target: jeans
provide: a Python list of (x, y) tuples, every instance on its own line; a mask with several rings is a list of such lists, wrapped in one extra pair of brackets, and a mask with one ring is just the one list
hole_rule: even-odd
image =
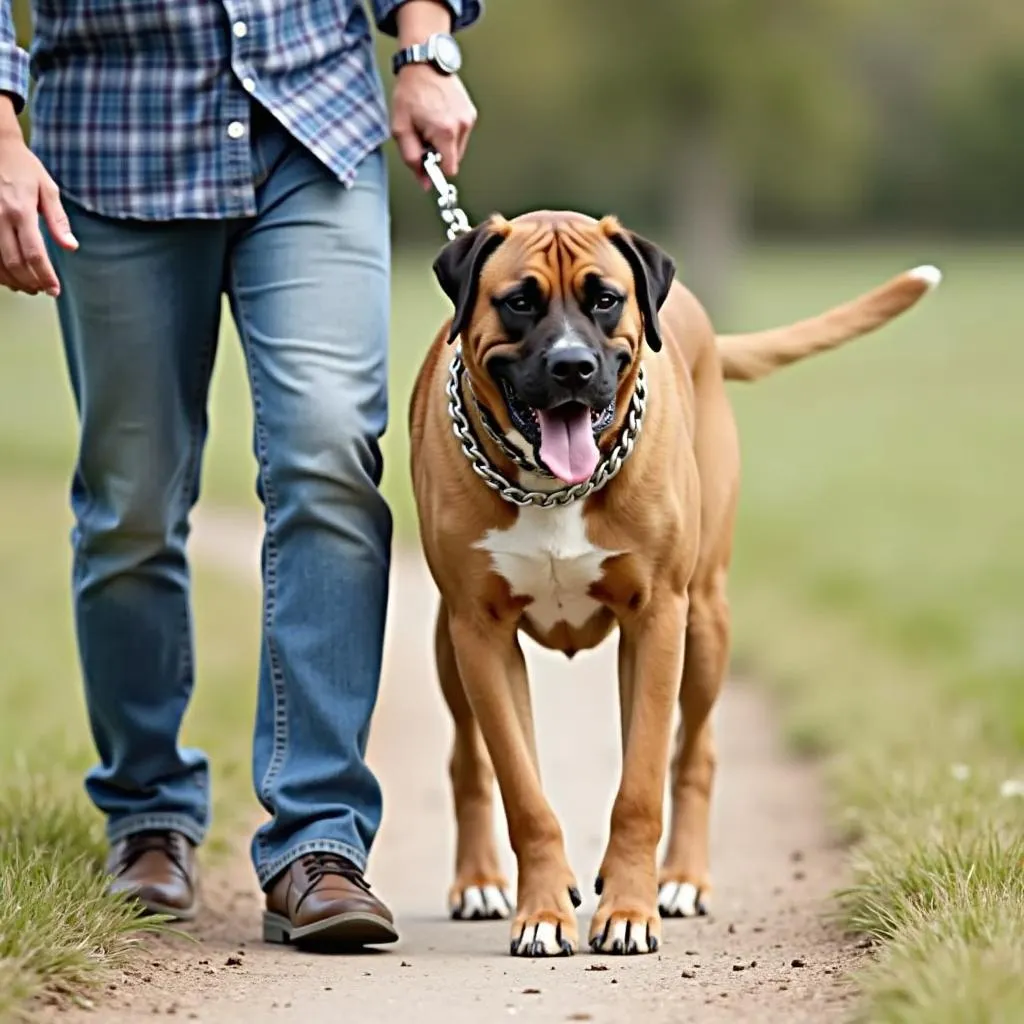
[(190, 511), (197, 499), (222, 296), (226, 292), (244, 349), (254, 410), (258, 492), (264, 508), (262, 645), (253, 751), (253, 784), (271, 819), (253, 838), (251, 858), (264, 888), (297, 856), (312, 851), (338, 852), (363, 868), (382, 815), (381, 788), (363, 759), (379, 684), (391, 546), (391, 514), (378, 489), (383, 466), (378, 442), (386, 427), (390, 251), (385, 160), (379, 149), (364, 161), (353, 188), (347, 190), (266, 115), (253, 117), (252, 156), (260, 209), (248, 220), (148, 222), (109, 219), (65, 203), (80, 250), (69, 254), (49, 244), (63, 288), (57, 307), (80, 424), (80, 442), (72, 486), (74, 616), (91, 728), (100, 761), (86, 779), (87, 793), (106, 818), (110, 841), (153, 827), (179, 830), (198, 845), (207, 833), (210, 806), (207, 757), (179, 745), (179, 728), (195, 682), (187, 547)]

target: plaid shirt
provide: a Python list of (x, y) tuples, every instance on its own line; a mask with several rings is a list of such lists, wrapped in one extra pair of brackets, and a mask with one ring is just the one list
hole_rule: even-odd
[[(29, 68), (36, 84), (32, 102), (33, 148), (68, 197), (105, 216), (146, 219), (225, 218), (253, 215), (256, 209), (249, 140), (251, 97), (266, 107), (347, 186), (353, 179), (360, 161), (389, 137), (388, 116), (368, 18), (360, 0), (34, 0), (35, 30), (30, 59), (15, 43), (10, 0), (0, 0), (0, 92), (11, 93), (19, 110), (28, 92)], [(445, 0), (457, 30), (469, 25), (481, 15), (481, 0)], [(373, 15), (381, 31), (394, 36), (396, 10), (404, 0), (372, 0)]]

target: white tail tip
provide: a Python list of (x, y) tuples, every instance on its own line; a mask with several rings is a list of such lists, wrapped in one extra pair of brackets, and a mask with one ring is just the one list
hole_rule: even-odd
[(909, 271), (909, 276), (925, 283), (929, 290), (934, 290), (941, 282), (943, 278), (942, 272), (936, 266), (930, 265), (921, 265)]

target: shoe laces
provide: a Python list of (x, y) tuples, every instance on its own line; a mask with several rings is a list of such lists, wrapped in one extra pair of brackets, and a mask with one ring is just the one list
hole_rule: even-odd
[(328, 876), (336, 876), (341, 877), (369, 892), (370, 886), (363, 876), (362, 872), (350, 861), (339, 855), (327, 852), (314, 852), (303, 856), (301, 863), (313, 888)]
[(181, 844), (183, 840), (177, 833), (167, 830), (145, 830), (125, 837), (120, 859), (120, 867), (122, 872), (131, 868), (141, 857), (150, 852), (162, 853), (184, 874), (186, 873), (182, 858)]

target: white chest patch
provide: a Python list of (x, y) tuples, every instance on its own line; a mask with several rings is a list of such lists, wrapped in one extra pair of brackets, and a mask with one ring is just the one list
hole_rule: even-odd
[(562, 622), (577, 628), (582, 627), (601, 606), (589, 594), (590, 587), (600, 579), (605, 559), (618, 553), (597, 547), (587, 537), (581, 502), (569, 506), (546, 509), (534, 507), (520, 508), (516, 523), (507, 530), (492, 529), (474, 546), (489, 553), (494, 571), (506, 580), (515, 596), (533, 599), (525, 613), (538, 629), (546, 633)]

